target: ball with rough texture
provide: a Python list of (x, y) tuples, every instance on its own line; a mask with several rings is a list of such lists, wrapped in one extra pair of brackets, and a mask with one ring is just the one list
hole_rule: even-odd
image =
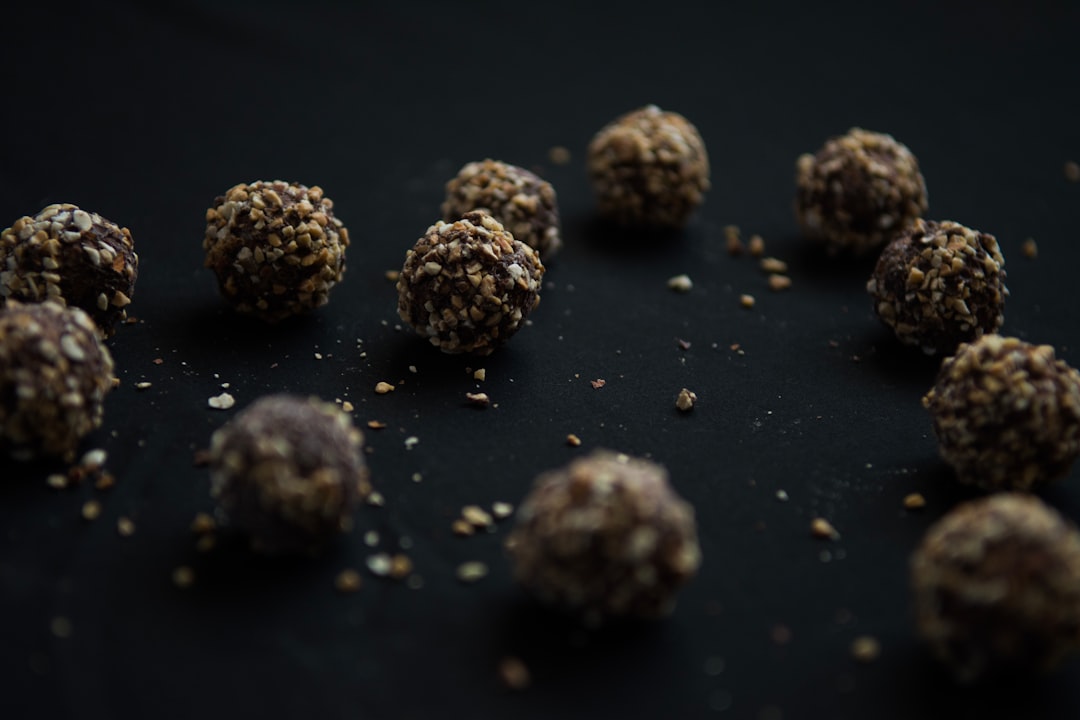
[(485, 211), (497, 220), (518, 240), (533, 248), (543, 261), (547, 261), (561, 246), (559, 214), (556, 194), (552, 185), (528, 170), (502, 162), (487, 159), (481, 162), (468, 162), (446, 186), (446, 199), (442, 206), (443, 220), (450, 223), (475, 210)]
[(948, 513), (929, 529), (911, 560), (911, 578), (918, 631), (935, 656), (949, 668), (960, 683), (1050, 670), (1080, 645), (1080, 535), (1072, 525), (1037, 498), (1022, 494), (1005, 493), (963, 504)]
[(992, 490), (1008, 489), (1030, 491), (1065, 476), (1080, 452), (1080, 373), (1055, 356), (1053, 347), (1032, 345), (1015, 338), (991, 334), (959, 347), (955, 356), (945, 359), (933, 387), (922, 401), (931, 414), (941, 456), (955, 470), (959, 481)]
[(239, 312), (254, 314), (269, 323), (313, 310), (327, 303), (331, 289), (343, 278), (349, 235), (342, 222), (334, 216), (332, 202), (317, 185), (310, 188), (297, 183), (259, 181), (249, 184), (239, 184), (217, 198), (205, 216), (207, 224), (203, 245), (206, 254), (205, 265), (215, 273), (222, 296)]
[(225, 523), (247, 534), (255, 550), (270, 553), (293, 553), (320, 549), (352, 526), (352, 513), (360, 499), (370, 493), (369, 474), (362, 453), (363, 436), (343, 410), (329, 402), (287, 395), (269, 395), (258, 400), (213, 434), (210, 447), (211, 489)]
[(597, 451), (562, 468), (541, 474), (518, 511), (516, 525), (506, 543), (518, 581), (542, 601), (580, 615), (591, 623), (610, 618), (654, 618), (671, 612), (678, 589), (695, 574), (701, 561), (693, 509), (673, 491), (664, 468), (652, 462), (606, 451)]
[(487, 213), (475, 211), (450, 224), (441, 221), (430, 227), (408, 252), (397, 282), (399, 316), (418, 333), (444, 352), (487, 355), (503, 344), (523, 326), (528, 315), (539, 303), (544, 266), (532, 248), (518, 241), (495, 219)]
[(85, 211), (72, 204), (52, 204), (32, 217), (24, 216), (0, 234), (0, 300), (11, 299), (26, 302), (54, 301), (84, 310), (105, 336), (111, 336), (119, 322), (126, 318), (126, 310), (134, 294), (139, 262), (130, 231), (92, 212)]
[(1004, 321), (1004, 306), (1008, 291), (1005, 285), (1004, 259), (994, 237), (951, 221), (937, 222), (918, 219), (888, 244), (882, 252), (867, 286), (878, 317), (891, 328), (902, 343), (919, 347), (928, 354), (952, 354), (961, 342), (970, 342), (987, 333), (997, 332)]
[(692, 213), (703, 202), (705, 192), (710, 188), (710, 167), (705, 145), (697, 129), (681, 114), (663, 111), (654, 104), (621, 116), (600, 130), (588, 145), (587, 164), (600, 215), (623, 226), (645, 228), (682, 228)]
[(104, 398), (113, 386), (113, 361), (108, 350), (99, 339), (99, 330), (83, 310), (49, 301), (37, 304), (22, 304), (10, 299), (0, 313), (0, 446), (13, 457), (22, 461), (51, 455), (69, 461), (73, 460), (79, 441), (102, 423)]
[(914, 154), (890, 135), (853, 128), (845, 135), (828, 140), (815, 155), (803, 154), (797, 161), (795, 212), (805, 237), (823, 243), (829, 252), (846, 251), (859, 255), (879, 248), (926, 212), (928, 205), (925, 183)]

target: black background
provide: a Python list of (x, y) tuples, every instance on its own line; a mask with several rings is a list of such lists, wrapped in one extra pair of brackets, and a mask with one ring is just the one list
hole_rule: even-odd
[[(917, 154), (929, 187), (931, 218), (956, 220), (997, 235), (1006, 257), (1010, 291), (1004, 332), (1053, 346), (1077, 365), (1075, 281), (1080, 187), (1063, 180), (1063, 162), (1080, 158), (1076, 111), (1078, 11), (1073, 3), (891, 1), (874, 3), (655, 3), (418, 3), (371, 7), (365, 3), (28, 3), (1, 11), (0, 226), (53, 202), (73, 202), (131, 228), (142, 263), (129, 324), (110, 342), (122, 385), (108, 397), (105, 426), (83, 445), (107, 448), (116, 488), (51, 491), (43, 480), (55, 466), (0, 463), (0, 717), (727, 717), (748, 718), (1077, 717), (1080, 665), (1072, 660), (1055, 676), (986, 688), (955, 688), (912, 633), (906, 559), (929, 523), (974, 491), (959, 488), (939, 459), (921, 399), (938, 364), (898, 345), (875, 320), (863, 287), (872, 263), (832, 260), (800, 241), (791, 211), (795, 158), (854, 125), (892, 133)], [(520, 501), (534, 476), (596, 446), (650, 457), (667, 466), (677, 489), (697, 510), (704, 562), (670, 619), (589, 632), (536, 606), (512, 582), (501, 548), (510, 520), (491, 534), (460, 540), (448, 528), (464, 504)], [(253, 557), (234, 542), (200, 555), (188, 527), (195, 512), (211, 508), (206, 470), (193, 466), (193, 454), (237, 410), (272, 390), (351, 400), (358, 423), (383, 419), (387, 430), (365, 431), (373, 477), (387, 504), (358, 511), (357, 530), (325, 557), (286, 562)], [(549, 263), (541, 305), (506, 349), (485, 360), (442, 355), (396, 325), (395, 291), (384, 275), (438, 216), (443, 184), (466, 162), (486, 156), (534, 168), (556, 185), (564, 218), (565, 248)], [(348, 273), (326, 307), (304, 320), (268, 327), (225, 310), (202, 259), (203, 214), (215, 196), (237, 182), (277, 178), (322, 186), (352, 233)], [(586, 142), (607, 120), (650, 101), (688, 116), (706, 138), (714, 187), (683, 236), (637, 244), (595, 223), (583, 164)], [(335, 593), (333, 577), (377, 551), (396, 551), (405, 537), (422, 589), (369, 576), (355, 596)], [(792, 290), (772, 293), (753, 259), (727, 257), (722, 236), (727, 223), (764, 236), (769, 253), (790, 262)], [(501, 688), (495, 669), (504, 655), (519, 655), (532, 670), (533, 686), (521, 694)], [(1076, 472), (1043, 496), (1073, 520), (1080, 519)], [(860, 633), (879, 638), (883, 655), (869, 666), (853, 661), (849, 644)], [(492, 573), (475, 585), (458, 584), (453, 569), (466, 560), (485, 560)], [(809, 536), (810, 518), (829, 518), (843, 536), (831, 544)], [(225, 381), (239, 404), (227, 413), (206, 407)], [(692, 414), (676, 413), (674, 395), (686, 385), (701, 398)], [(179, 591), (169, 577), (183, 563), (196, 569), (195, 586)], [(463, 394), (481, 388), (498, 407), (467, 408)], [(669, 291), (665, 280), (685, 272), (695, 283), (687, 295)], [(79, 508), (93, 496), (105, 505), (101, 519), (85, 522)], [(572, 163), (554, 167), (546, 155), (555, 144), (571, 149)], [(911, 491), (927, 496), (925, 511), (906, 512), (900, 502)], [(73, 623), (69, 638), (53, 637), (49, 622), (62, 615)], [(132, 517), (138, 530), (126, 539), (115, 530), (118, 517)], [(1040, 244), (1036, 261), (1019, 253), (1027, 236)], [(402, 383), (390, 396), (373, 394), (380, 380)], [(758, 297), (754, 310), (738, 307), (742, 292)], [(362, 542), (370, 528), (381, 533), (378, 549)], [(473, 382), (467, 367), (487, 369), (487, 381)], [(791, 631), (786, 645), (773, 641), (777, 625)]]

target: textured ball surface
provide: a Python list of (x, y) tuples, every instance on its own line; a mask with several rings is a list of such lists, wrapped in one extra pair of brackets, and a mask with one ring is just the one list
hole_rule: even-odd
[(518, 240), (533, 248), (543, 261), (548, 260), (562, 245), (556, 192), (551, 185), (532, 172), (510, 164), (488, 159), (467, 164), (446, 185), (446, 199), (442, 206), (443, 220), (450, 224), (473, 210), (482, 210), (496, 219)]
[(903, 343), (920, 347), (927, 354), (952, 354), (961, 342), (970, 342), (987, 333), (996, 332), (1004, 322), (1004, 306), (1008, 291), (1005, 285), (1004, 259), (994, 237), (951, 221), (935, 222), (918, 219), (885, 247), (867, 284), (867, 290), (873, 300), (875, 312)]
[(438, 222), (409, 250), (397, 282), (399, 316), (418, 333), (444, 352), (487, 355), (504, 343), (523, 326), (528, 315), (539, 303), (544, 266), (532, 248), (518, 241), (496, 220), (485, 212), (473, 211), (452, 223)]
[(68, 461), (73, 460), (80, 439), (102, 424), (104, 398), (113, 386), (113, 363), (110, 353), (100, 340), (98, 330), (88, 315), (78, 308), (67, 308), (53, 302), (26, 305), (10, 300), (0, 312), (0, 446), (16, 459), (27, 460), (42, 456), (56, 456)]
[(705, 145), (697, 129), (685, 118), (677, 113), (663, 111), (655, 105), (649, 105), (620, 117), (600, 130), (588, 146), (587, 166), (601, 216), (627, 227), (658, 228), (682, 228), (692, 213), (703, 202), (705, 192), (710, 188), (710, 167)]
[(830, 139), (815, 155), (804, 154), (797, 161), (795, 208), (797, 219), (806, 237), (823, 243), (830, 252), (849, 251), (856, 255), (877, 249), (926, 212), (928, 205), (925, 183), (914, 155), (890, 135), (853, 128), (846, 135)]
[(212, 493), (227, 524), (247, 533), (255, 550), (272, 553), (317, 550), (351, 527), (352, 513), (358, 501), (370, 492), (367, 469), (362, 453), (363, 436), (344, 412), (333, 403), (287, 395), (270, 395), (255, 402), (212, 435), (210, 451)]
[(0, 234), (0, 300), (10, 299), (27, 302), (50, 300), (81, 309), (87, 313), (104, 336), (111, 336), (119, 322), (126, 318), (126, 309), (134, 295), (139, 263), (130, 231), (94, 213), (85, 211), (72, 204), (53, 204), (32, 217), (22, 217)]
[(678, 589), (695, 574), (701, 561), (693, 509), (671, 489), (666, 471), (655, 463), (606, 451), (597, 451), (562, 468), (541, 474), (518, 511), (516, 526), (506, 542), (518, 581), (544, 602), (575, 612), (592, 621), (621, 617), (650, 618), (667, 614), (673, 607)]
[(922, 401), (931, 413), (941, 456), (956, 472), (959, 481), (992, 490), (1032, 490), (1065, 476), (1080, 452), (1080, 373), (1055, 356), (1053, 347), (1031, 345), (1016, 338), (987, 335), (972, 343), (961, 345), (954, 356), (944, 360), (934, 386)]
[(235, 186), (216, 200), (205, 216), (207, 224), (203, 245), (206, 254), (205, 265), (215, 273), (222, 295), (239, 312), (253, 314), (270, 323), (310, 311), (327, 303), (331, 289), (343, 278), (349, 235), (342, 222), (334, 216), (332, 200), (324, 196), (321, 188), (292, 183), (259, 181)]
[(1080, 534), (1055, 511), (1033, 496), (1005, 493), (958, 506), (929, 529), (911, 560), (911, 575), (918, 630), (936, 657), (946, 664), (960, 682), (1051, 669), (1080, 643)]

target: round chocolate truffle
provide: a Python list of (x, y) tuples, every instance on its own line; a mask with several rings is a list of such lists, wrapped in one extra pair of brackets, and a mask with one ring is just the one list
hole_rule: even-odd
[(911, 574), (918, 631), (933, 652), (963, 682), (1052, 669), (1062, 657), (1080, 645), (1080, 533), (1045, 503), (1030, 495), (1005, 493), (959, 505), (931, 527), (911, 559)]
[(207, 226), (203, 246), (206, 253), (205, 265), (215, 272), (222, 295), (240, 312), (253, 314), (270, 323), (312, 310), (327, 303), (330, 290), (342, 279), (345, 268), (345, 253), (349, 243), (348, 231), (334, 215), (332, 202), (318, 186), (309, 188), (296, 183), (258, 181), (250, 184), (238, 184), (217, 199), (206, 215)]
[(994, 237), (951, 221), (937, 222), (917, 219), (884, 248), (867, 287), (878, 317), (892, 329), (902, 343), (918, 346), (927, 354), (952, 353), (961, 342), (971, 342), (984, 334), (998, 331), (1004, 320), (1004, 307), (1006, 295), (1004, 260)]
[(1055, 356), (1053, 347), (1032, 345), (1018, 339), (989, 334), (972, 343), (960, 345), (955, 356), (944, 360), (935, 384), (922, 403), (930, 411), (942, 458), (955, 470), (959, 481), (991, 490), (1011, 489), (1028, 491), (1065, 476), (1080, 452), (1080, 373)]
[(650, 228), (682, 228), (692, 213), (702, 202), (709, 187), (709, 163), (704, 142), (697, 130), (685, 117), (673, 112), (665, 112), (653, 104), (619, 117), (596, 133), (588, 148), (588, 170), (601, 215), (623, 226)]
[(541, 474), (518, 511), (516, 526), (506, 542), (517, 580), (543, 602), (580, 614), (590, 623), (609, 618), (650, 618), (665, 615), (673, 608), (677, 590), (695, 574), (701, 561), (693, 509), (672, 490), (665, 468), (649, 461), (601, 450), (573, 461), (566, 467)]
[(210, 450), (212, 495), (216, 498), (224, 523), (247, 533), (255, 550), (270, 553), (290, 553), (317, 550), (351, 527), (353, 511), (359, 500), (370, 493), (369, 474), (361, 452), (363, 437), (345, 412), (332, 403), (288, 395), (273, 395), (260, 398), (212, 435)]
[(551, 184), (528, 170), (501, 162), (487, 159), (466, 164), (446, 186), (446, 199), (442, 206), (443, 218), (446, 222), (453, 222), (470, 211), (481, 210), (490, 214), (520, 241), (533, 248), (544, 261), (548, 260), (562, 245), (556, 194)]
[(52, 204), (33, 217), (24, 216), (0, 234), (0, 299), (12, 299), (27, 302), (40, 302), (47, 299), (81, 309), (91, 316), (99, 331), (108, 337), (114, 333), (117, 323), (126, 317), (126, 308), (133, 296), (138, 270), (138, 257), (134, 251), (131, 232), (94, 213), (85, 211), (72, 204)]
[(68, 308), (52, 301), (25, 305), (10, 299), (0, 311), (0, 447), (17, 460), (28, 460), (43, 456), (56, 456), (71, 462), (81, 438), (102, 424), (104, 397), (113, 386), (113, 362), (109, 352), (99, 339), (99, 331), (88, 315), (78, 308)]
[(795, 214), (805, 236), (824, 243), (829, 252), (848, 251), (858, 255), (880, 247), (926, 211), (928, 206), (926, 188), (915, 157), (910, 150), (889, 135), (853, 128), (845, 135), (828, 140), (816, 155), (804, 154), (797, 161)]
[(446, 353), (470, 352), (479, 355), (488, 355), (516, 333), (539, 302), (539, 293), (544, 266), (532, 248), (516, 240), (495, 218), (483, 212), (473, 210), (454, 223), (436, 222), (408, 253), (397, 283), (399, 316), (419, 333)]

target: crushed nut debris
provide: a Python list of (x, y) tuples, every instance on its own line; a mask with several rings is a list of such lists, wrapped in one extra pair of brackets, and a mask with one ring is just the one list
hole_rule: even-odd
[(195, 516), (190, 526), (191, 532), (198, 534), (203, 534), (212, 532), (217, 529), (217, 524), (213, 517), (207, 513), (203, 512), (199, 512)]
[(349, 413), (353, 412), (355, 410), (355, 406), (351, 402), (346, 400), (347, 401), (343, 401), (341, 406), (343, 411)]
[(792, 284), (791, 278), (785, 275), (774, 274), (769, 276), (768, 283), (769, 288), (774, 291), (782, 291), (790, 288)]
[(852, 643), (851, 648), (852, 657), (858, 662), (867, 663), (873, 662), (880, 656), (881, 650), (880, 642), (874, 636), (864, 635), (855, 638)]
[(366, 560), (366, 565), (370, 572), (379, 577), (383, 577), (388, 576), (392, 568), (392, 560), (389, 554), (385, 553), (379, 553), (369, 556)]
[(498, 666), (498, 676), (503, 685), (509, 689), (518, 691), (523, 690), (529, 687), (531, 683), (531, 674), (528, 668), (520, 658), (513, 656), (508, 656), (501, 659)]
[(725, 235), (726, 251), (730, 256), (735, 257), (740, 255), (745, 251), (745, 247), (741, 239), (739, 227), (734, 225), (727, 225), (724, 229)]
[(191, 587), (195, 579), (195, 574), (193, 569), (189, 566), (179, 566), (172, 571), (172, 579), (173, 583), (177, 588), (184, 589)]
[(1029, 237), (1023, 241), (1021, 248), (1021, 252), (1024, 257), (1030, 259), (1035, 259), (1038, 255), (1038, 247), (1035, 239)]
[(689, 292), (693, 287), (693, 283), (689, 276), (684, 274), (668, 278), (667, 287), (678, 292)]
[(481, 368), (473, 371), (473, 378), (478, 381), (486, 381), (486, 369)]
[(378, 430), (385, 429), (388, 425), (384, 422), (376, 420), (371, 420), (367, 422), (367, 427), (374, 430)]
[(46, 482), (49, 487), (56, 489), (63, 489), (67, 487), (69, 483), (68, 478), (65, 474), (58, 473), (54, 473), (47, 476)]
[(903, 500), (903, 504), (904, 508), (910, 510), (919, 509), (925, 507), (926, 501), (923, 495), (919, 493), (912, 493), (905, 496)]
[(494, 517), (498, 520), (504, 519), (510, 517), (514, 511), (514, 507), (512, 504), (505, 502), (497, 501), (492, 504), (492, 512)]
[(762, 236), (757, 234), (752, 234), (749, 240), (748, 250), (750, 255), (754, 257), (762, 257), (766, 251), (765, 242)]
[(485, 528), (491, 526), (493, 522), (492, 516), (482, 508), (476, 505), (470, 505), (462, 508), (462, 518), (477, 528)]
[(454, 534), (463, 537), (468, 537), (475, 534), (475, 527), (465, 519), (461, 518), (456, 518), (451, 525), (451, 529)]
[(555, 165), (566, 165), (570, 163), (572, 159), (572, 156), (570, 150), (563, 146), (552, 146), (548, 152), (548, 158), (551, 163)]
[(823, 518), (817, 517), (812, 520), (810, 529), (813, 536), (822, 539), (829, 539), (836, 540), (840, 538), (840, 534), (831, 523)]
[(135, 530), (135, 524), (130, 518), (124, 517), (120, 517), (117, 521), (117, 532), (123, 537), (128, 537), (134, 534)]
[(742, 308), (748, 309), (752, 309), (755, 305), (756, 301), (753, 295), (745, 294), (740, 295), (740, 304)]
[(579, 447), (582, 443), (581, 439), (575, 434), (571, 433), (566, 436), (566, 441), (569, 446), (574, 447)]
[(375, 393), (380, 394), (386, 394), (394, 391), (396, 387), (392, 384), (384, 381), (379, 381), (375, 387)]
[(235, 399), (230, 393), (222, 393), (219, 395), (210, 397), (207, 402), (210, 408), (224, 410), (234, 407), (236, 403)]
[(392, 556), (390, 564), (389, 576), (398, 580), (403, 579), (411, 573), (413, 568), (413, 564), (411, 560), (408, 556), (399, 553)]
[(97, 519), (100, 515), (102, 511), (101, 503), (95, 500), (91, 500), (84, 503), (81, 509), (81, 515), (85, 520), (90, 521)]
[(468, 392), (465, 395), (466, 399), (471, 405), (482, 408), (488, 407), (491, 403), (489, 396), (485, 393), (481, 392), (478, 393)]
[(773, 274), (786, 274), (788, 269), (787, 263), (774, 257), (765, 257), (760, 262), (760, 267), (763, 272)]
[(591, 386), (595, 389), (600, 389), (606, 385), (606, 380), (602, 378), (598, 378), (590, 381)]
[(362, 579), (360, 573), (353, 569), (344, 569), (335, 577), (334, 586), (337, 591), (343, 593), (353, 593), (358, 591), (362, 585)]
[(688, 412), (694, 408), (697, 400), (697, 394), (683, 387), (679, 392), (675, 402), (676, 408), (682, 412)]
[(1080, 182), (1080, 164), (1074, 161), (1069, 161), (1064, 164), (1064, 177), (1070, 182), (1076, 183)]
[(461, 582), (468, 583), (475, 582), (485, 577), (488, 573), (488, 567), (485, 563), (478, 561), (470, 561), (460, 564), (456, 571), (456, 576)]
[(386, 280), (396, 283), (400, 276), (400, 271), (392, 269), (384, 272), (384, 276)]

